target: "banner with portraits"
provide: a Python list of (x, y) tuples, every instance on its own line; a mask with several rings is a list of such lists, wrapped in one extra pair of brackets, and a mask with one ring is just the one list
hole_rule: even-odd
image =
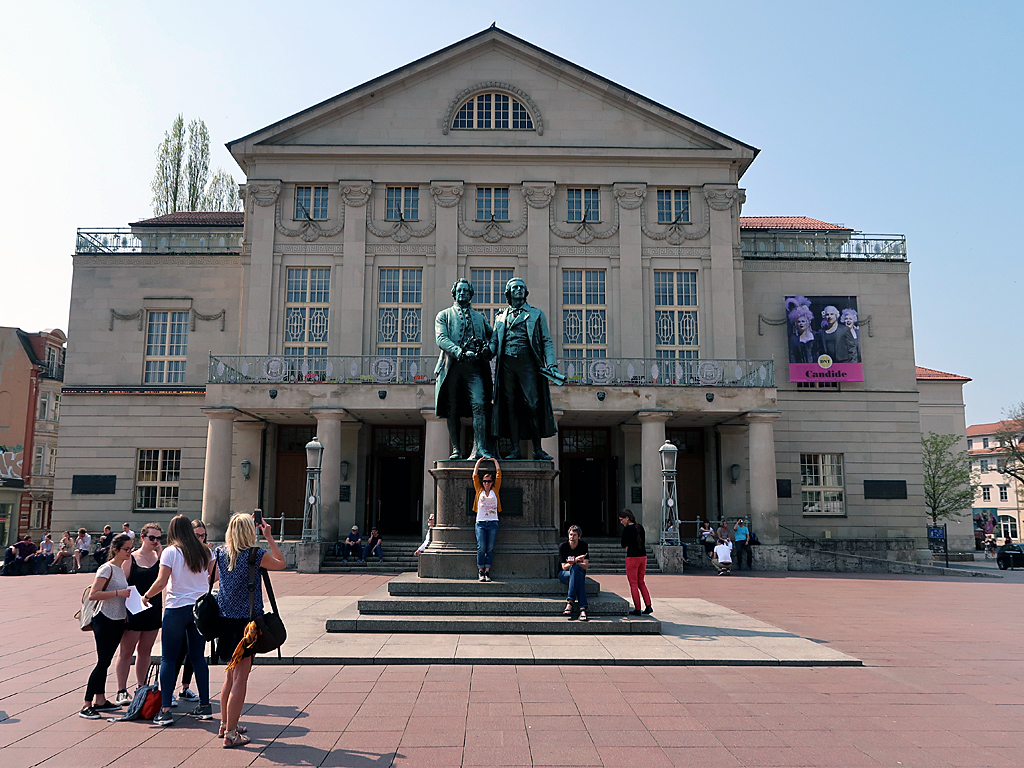
[(790, 381), (810, 383), (836, 381), (864, 382), (861, 352), (861, 331), (856, 296), (786, 296), (784, 302), (787, 315), (788, 346)]

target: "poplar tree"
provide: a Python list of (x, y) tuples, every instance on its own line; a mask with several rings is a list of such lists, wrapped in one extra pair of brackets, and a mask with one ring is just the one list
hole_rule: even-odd
[(151, 183), (153, 212), (155, 217), (179, 211), (241, 211), (242, 207), (236, 184), (230, 173), (220, 167), (210, 176), (210, 136), (204, 121), (200, 117), (191, 121), (186, 130), (183, 115), (179, 113), (156, 150), (156, 171)]

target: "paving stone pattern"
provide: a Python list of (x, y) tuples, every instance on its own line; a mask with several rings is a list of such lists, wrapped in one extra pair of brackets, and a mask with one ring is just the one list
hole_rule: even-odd
[[(213, 723), (182, 719), (173, 727), (82, 720), (76, 715), (93, 657), (92, 640), (72, 618), (89, 575), (20, 577), (0, 580), (0, 609), (6, 619), (0, 637), (0, 766), (243, 766), (247, 765), (402, 766), (545, 765), (560, 766), (1019, 766), (1024, 718), (1022, 583), (929, 577), (808, 574), (759, 574), (721, 578), (705, 574), (649, 578), (656, 609), (666, 600), (699, 600), (864, 661), (864, 667), (539, 665), (504, 664), (304, 665), (259, 666), (251, 676), (244, 719), (254, 744), (238, 750), (221, 750)], [(293, 608), (347, 595), (353, 600), (384, 584), (386, 576), (275, 574), (275, 587)], [(602, 576), (602, 588), (629, 595), (624, 577)], [(512, 653), (521, 639), (491, 638)], [(224, 674), (219, 666), (210, 673), (216, 691)], [(288, 624), (301, 634), (304, 620), (292, 616)], [(405, 635), (414, 648), (421, 636)]]

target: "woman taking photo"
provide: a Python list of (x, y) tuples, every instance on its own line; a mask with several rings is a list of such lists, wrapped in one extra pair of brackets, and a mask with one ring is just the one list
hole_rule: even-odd
[[(221, 726), (218, 734), (224, 739), (223, 747), (228, 748), (242, 746), (250, 742), (238, 721), (244, 702), (254, 654), (252, 647), (258, 633), (250, 617), (264, 613), (260, 568), (277, 571), (285, 568), (286, 560), (272, 536), (269, 523), (263, 522), (260, 529), (270, 548), (270, 552), (256, 546), (256, 531), (253, 515), (238, 512), (230, 519), (225, 536), (225, 546), (217, 548), (214, 554), (216, 566), (215, 580), (220, 584), (217, 600), (221, 615), (218, 654), (222, 661), (228, 662), (221, 694)], [(249, 585), (250, 578), (255, 580), (251, 609)]]
[[(137, 687), (145, 686), (151, 662), (151, 651), (160, 628), (162, 617), (162, 601), (159, 593), (151, 601), (152, 608), (137, 614), (130, 614), (121, 640), (118, 658), (115, 668), (117, 686), (116, 703), (124, 705), (130, 704), (132, 699), (127, 690), (127, 683), (132, 656), (136, 655), (135, 674)], [(159, 572), (162, 530), (158, 524), (150, 523), (143, 526), (141, 533), (141, 547), (124, 560), (123, 570), (129, 586), (135, 586), (140, 594), (145, 594), (157, 579)]]
[(176, 662), (182, 643), (186, 643), (199, 690), (200, 703), (190, 714), (201, 720), (212, 720), (212, 709), (209, 698), (209, 670), (204, 654), (205, 642), (195, 625), (192, 611), (196, 600), (208, 591), (208, 575), (212, 566), (209, 550), (197, 538), (186, 515), (178, 515), (171, 519), (167, 536), (167, 547), (161, 552), (159, 575), (154, 583), (142, 597), (147, 606), (153, 597), (168, 587), (162, 626), (163, 631), (160, 676), (162, 707), (153, 722), (161, 727), (174, 724), (171, 708), (176, 672)]
[[(635, 516), (629, 508), (623, 510), (619, 517), (620, 523), (624, 526), (621, 541), (621, 546), (626, 549), (626, 572), (635, 609), (629, 615), (639, 616), (643, 613), (649, 614), (653, 612), (650, 595), (645, 583), (645, 576), (647, 560), (646, 550), (645, 533), (643, 526), (636, 523)], [(646, 608), (642, 610), (640, 601), (641, 593), (646, 604)]]
[(89, 595), (90, 600), (99, 601), (99, 607), (93, 617), (92, 626), (97, 651), (97, 662), (90, 675), (85, 693), (84, 704), (78, 715), (85, 719), (101, 719), (101, 713), (118, 709), (120, 705), (106, 699), (104, 690), (107, 673), (124, 631), (127, 612), (124, 602), (130, 591), (122, 567), (132, 550), (132, 539), (122, 534), (115, 538), (109, 551), (108, 561), (100, 566), (93, 581)]
[(493, 553), (498, 527), (498, 513), (502, 510), (498, 493), (501, 483), (501, 471), (497, 458), (489, 459), (494, 462), (495, 472), (485, 472), (481, 480), (480, 465), (485, 459), (481, 456), (474, 466), (473, 477), (475, 496), (473, 510), (476, 514), (475, 528), (477, 543), (478, 581), (483, 582), (491, 582), (490, 570), (493, 560)]

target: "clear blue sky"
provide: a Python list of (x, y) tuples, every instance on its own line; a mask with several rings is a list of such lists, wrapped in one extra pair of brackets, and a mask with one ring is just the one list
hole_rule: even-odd
[(149, 215), (155, 147), (176, 114), (206, 119), (215, 146), (213, 162), (242, 177), (223, 144), (496, 23), (510, 32), (763, 150), (741, 183), (747, 190), (746, 215), (807, 215), (870, 233), (906, 233), (911, 262), (917, 363), (974, 378), (965, 388), (969, 423), (998, 420), (1009, 405), (1024, 400), (1021, 321), (1023, 263), (1012, 236), (1014, 211), (1020, 209), (1024, 160), (1015, 139), (1024, 123), (1021, 40), (1024, 6), (1022, 2), (786, 2), (501, 2), (404, 2), (56, 2), (39, 1), (9, 6), (0, 35), (0, 137), (4, 149), (2, 201), (4, 216), (0, 324), (26, 328), (67, 327), (75, 227), (120, 226)]

